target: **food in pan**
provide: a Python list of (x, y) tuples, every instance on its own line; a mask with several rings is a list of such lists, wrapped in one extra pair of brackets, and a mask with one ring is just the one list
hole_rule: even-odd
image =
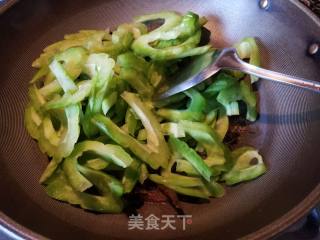
[[(77, 33), (65, 35), (64, 39), (45, 48), (40, 57), (33, 62), (32, 66), (38, 69), (30, 83), (29, 92), (29, 101), (25, 111), (25, 125), (30, 135), (37, 140), (40, 150), (51, 159), (40, 179), (47, 194), (53, 198), (73, 204), (92, 211), (112, 213), (122, 212), (127, 203), (122, 197), (132, 192), (135, 187), (149, 181), (165, 186), (179, 194), (199, 198), (221, 197), (225, 194), (224, 185), (232, 185), (254, 179), (266, 172), (266, 167), (257, 149), (245, 146), (231, 150), (224, 140), (229, 128), (229, 116), (241, 116), (249, 121), (255, 121), (257, 117), (257, 100), (251, 84), (258, 80), (238, 72), (222, 71), (209, 79), (205, 83), (161, 101), (153, 101), (152, 97), (156, 87), (185, 66), (185, 62), (199, 55), (214, 51), (213, 46), (200, 44), (203, 26), (206, 22), (205, 18), (191, 12), (182, 15), (178, 13), (167, 11), (136, 17), (133, 22), (119, 25), (112, 33), (107, 30), (83, 30)], [(249, 60), (251, 64), (259, 65), (260, 61), (257, 44), (253, 38), (247, 37), (235, 45), (241, 58)], [(149, 28), (151, 22), (160, 19), (164, 22), (154, 29)]]

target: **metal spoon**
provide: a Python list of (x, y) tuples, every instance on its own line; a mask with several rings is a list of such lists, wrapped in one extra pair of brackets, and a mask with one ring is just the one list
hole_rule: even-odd
[(157, 90), (154, 96), (154, 100), (160, 100), (186, 90), (204, 81), (222, 69), (236, 70), (262, 78), (307, 89), (320, 93), (320, 82), (305, 79), (291, 76), (257, 67), (241, 60), (234, 48), (226, 48), (199, 56), (170, 80), (165, 82), (165, 85), (161, 85)]

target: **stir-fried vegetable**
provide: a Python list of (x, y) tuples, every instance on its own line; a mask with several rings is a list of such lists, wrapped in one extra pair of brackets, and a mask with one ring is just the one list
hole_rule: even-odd
[[(257, 115), (256, 108), (257, 104), (256, 95), (243, 73), (222, 70), (205, 83), (159, 102), (151, 102), (155, 88), (183, 66), (184, 58), (208, 53), (213, 50), (210, 45), (200, 46), (201, 29), (207, 20), (190, 11), (184, 15), (167, 11), (138, 17), (131, 23), (120, 25), (112, 34), (108, 31), (83, 30), (78, 33), (66, 35), (64, 39), (45, 48), (43, 53), (31, 65), (39, 69), (30, 82), (29, 93), (29, 102), (25, 111), (25, 126), (31, 136), (36, 139), (42, 152), (48, 155), (51, 159), (40, 179), (50, 197), (97, 212), (120, 213), (125, 205), (123, 194), (132, 192), (137, 184), (143, 184), (147, 179), (184, 195), (207, 199), (211, 197), (222, 197), (225, 193), (223, 184), (230, 185), (251, 180), (265, 173), (266, 167), (259, 152), (251, 147), (242, 147), (231, 151), (223, 141), (229, 127), (229, 115), (239, 115), (243, 112), (240, 108), (241, 102), (246, 108), (246, 119), (255, 122)], [(253, 38), (246, 38), (234, 45), (242, 59), (249, 59), (250, 63), (260, 65), (260, 59), (258, 47)], [(163, 24), (150, 31), (150, 24), (156, 20), (162, 20)], [(251, 82), (258, 80), (251, 76)]]

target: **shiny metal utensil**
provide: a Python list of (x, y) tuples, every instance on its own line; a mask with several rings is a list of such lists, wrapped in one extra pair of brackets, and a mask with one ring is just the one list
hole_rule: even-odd
[(249, 64), (239, 58), (235, 48), (226, 48), (199, 56), (181, 71), (170, 79), (165, 84), (160, 86), (154, 96), (155, 101), (166, 98), (190, 88), (201, 83), (222, 69), (227, 69), (240, 71), (249, 74), (265, 79), (296, 86), (320, 93), (320, 82), (305, 79), (291, 76), (284, 74), (268, 70)]

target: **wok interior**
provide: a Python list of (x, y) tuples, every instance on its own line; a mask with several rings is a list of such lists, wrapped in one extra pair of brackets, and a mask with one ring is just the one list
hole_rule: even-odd
[[(268, 11), (259, 9), (257, 1), (248, 0), (202, 1), (146, 1), (142, 0), (124, 1), (91, 1), (79, 0), (76, 4), (70, 0), (61, 2), (44, 0), (40, 1), (25, 0), (20, 2), (13, 8), (0, 17), (1, 46), (0, 64), (2, 70), (0, 92), (0, 187), (1, 191), (0, 210), (18, 223), (49, 238), (62, 239), (69, 237), (87, 239), (113, 238), (134, 239), (192, 238), (196, 236), (201, 238), (232, 239), (238, 238), (255, 231), (272, 222), (286, 213), (308, 196), (320, 181), (319, 146), (320, 124), (320, 96), (304, 90), (265, 81), (258, 83), (260, 102), (260, 119), (250, 126), (250, 131), (241, 137), (241, 143), (252, 145), (259, 149), (269, 168), (268, 173), (256, 180), (227, 189), (227, 195), (220, 199), (212, 199), (209, 204), (199, 204), (181, 203), (185, 212), (192, 215), (192, 223), (185, 231), (168, 229), (160, 231), (128, 231), (128, 218), (124, 215), (95, 214), (51, 199), (45, 193), (38, 180), (47, 163), (47, 157), (41, 153), (36, 144), (26, 132), (23, 125), (23, 115), (27, 97), (28, 83), (34, 71), (31, 67), (32, 60), (36, 58), (44, 47), (62, 38), (64, 34), (84, 29), (102, 29), (131, 21), (133, 16), (162, 10), (176, 10), (182, 12), (190, 10), (207, 17), (209, 21), (206, 27), (211, 30), (212, 44), (217, 47), (228, 46), (246, 36), (258, 37), (264, 67), (319, 81), (320, 71), (319, 62), (307, 56), (306, 51), (309, 42), (320, 36), (320, 28), (290, 1), (274, 1)], [(175, 213), (169, 205), (148, 203), (139, 212), (146, 217), (151, 213), (157, 216)]]

